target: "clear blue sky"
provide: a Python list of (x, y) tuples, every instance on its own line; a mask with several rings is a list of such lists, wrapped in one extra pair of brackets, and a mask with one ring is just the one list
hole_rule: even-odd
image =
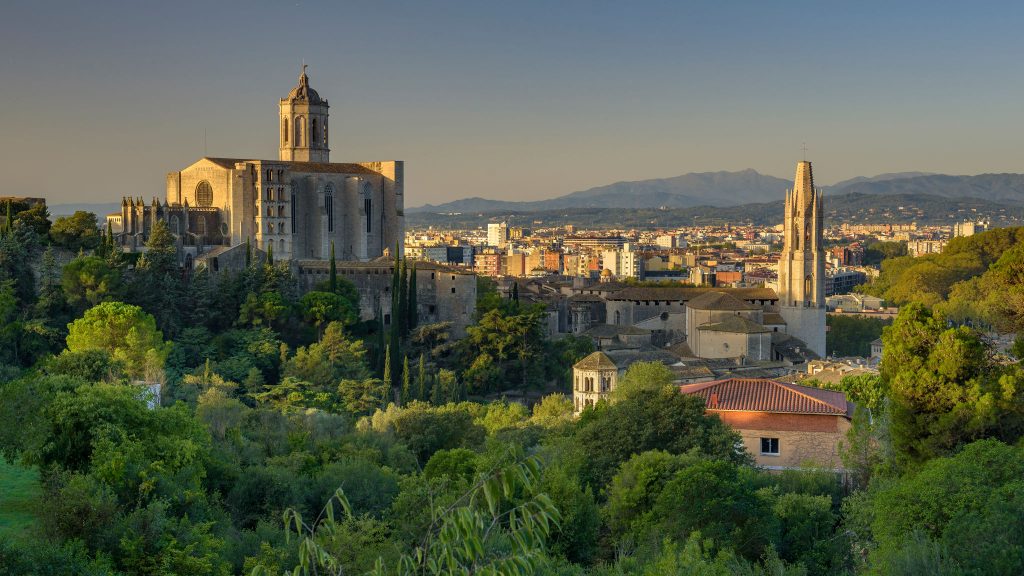
[(963, 174), (1024, 171), (1023, 3), (913, 2), (753, 2), (529, 1), (193, 2), (181, 1), (61, 2), (6, 0), (0, 10), (0, 194), (45, 195), (52, 203), (118, 200), (122, 195), (163, 196), (165, 172), (182, 168), (203, 155), (205, 129), (209, 156), (277, 158), (277, 102), (295, 83), (302, 58), (310, 65), (311, 85), (331, 102), (333, 161), (405, 159), (409, 206), (473, 196), (506, 199), (545, 198), (616, 181), (671, 176), (693, 171), (753, 169), (789, 178), (805, 141), (820, 184), (859, 175), (914, 170)]

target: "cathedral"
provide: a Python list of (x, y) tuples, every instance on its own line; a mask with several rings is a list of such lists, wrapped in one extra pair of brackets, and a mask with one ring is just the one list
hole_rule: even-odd
[(276, 260), (323, 260), (329, 258), (332, 242), (337, 260), (369, 261), (401, 247), (404, 234), (403, 161), (336, 163), (330, 162), (329, 104), (310, 86), (304, 65), (296, 86), (279, 103), (279, 154), (277, 160), (205, 157), (179, 171), (167, 174), (165, 199), (154, 198), (148, 205), (142, 198), (123, 198), (121, 212), (121, 241), (126, 250), (137, 250), (144, 244), (155, 221), (163, 220), (177, 239), (186, 263), (215, 249), (251, 243), (254, 247), (273, 254)]

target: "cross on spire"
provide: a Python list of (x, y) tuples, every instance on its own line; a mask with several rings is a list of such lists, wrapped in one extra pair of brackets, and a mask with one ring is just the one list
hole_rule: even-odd
[(803, 156), (803, 161), (806, 161), (806, 152), (807, 150), (806, 143), (804, 142), (801, 147)]

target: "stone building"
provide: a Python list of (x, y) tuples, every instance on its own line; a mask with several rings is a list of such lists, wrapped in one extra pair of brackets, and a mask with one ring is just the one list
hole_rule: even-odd
[(772, 470), (782, 470), (810, 466), (841, 471), (840, 446), (850, 428), (854, 405), (840, 392), (758, 378), (731, 378), (722, 380), (683, 385), (680, 389), (682, 393), (697, 395), (704, 399), (707, 412), (715, 415), (740, 433), (746, 448), (759, 466)]
[(327, 260), (332, 241), (339, 261), (369, 261), (402, 246), (404, 231), (404, 164), (400, 161), (349, 163), (331, 163), (328, 103), (310, 85), (304, 66), (297, 85), (279, 104), (279, 158), (274, 160), (204, 157), (184, 169), (167, 174), (165, 199), (145, 204), (141, 198), (122, 200), (122, 243), (129, 251), (141, 248), (156, 220), (163, 220), (177, 238), (185, 256), (196, 256), (215, 246), (236, 246), (250, 240), (255, 248), (273, 252), (276, 260)]
[(811, 162), (803, 161), (797, 164), (793, 190), (786, 193), (784, 223), (784, 244), (779, 263), (779, 311), (787, 325), (787, 333), (805, 342), (810, 350), (820, 356), (825, 356), (825, 252), (823, 246), (823, 227), (822, 192), (814, 188)]
[(611, 391), (615, 389), (618, 379), (618, 368), (614, 361), (604, 352), (596, 351), (578, 362), (573, 367), (573, 393), (574, 413), (578, 414), (586, 408), (594, 406), (599, 400), (606, 398)]
[[(417, 309), (420, 324), (450, 322), (452, 326), (451, 333), (454, 338), (465, 337), (467, 327), (473, 323), (476, 310), (476, 276), (462, 269), (429, 262), (416, 262)], [(360, 319), (365, 320), (373, 319), (379, 309), (386, 326), (391, 324), (393, 258), (381, 258), (368, 262), (336, 262), (337, 276), (352, 283), (360, 294)], [(313, 289), (316, 285), (329, 279), (329, 261), (319, 260), (298, 260), (293, 263), (301, 290), (305, 292)]]

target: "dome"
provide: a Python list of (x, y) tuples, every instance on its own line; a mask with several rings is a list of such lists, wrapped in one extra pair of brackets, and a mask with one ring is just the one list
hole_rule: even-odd
[(324, 103), (317, 92), (309, 86), (309, 80), (305, 70), (307, 65), (303, 65), (303, 70), (299, 78), (299, 83), (296, 87), (292, 89), (288, 96), (287, 100), (307, 102), (311, 104), (320, 104)]

